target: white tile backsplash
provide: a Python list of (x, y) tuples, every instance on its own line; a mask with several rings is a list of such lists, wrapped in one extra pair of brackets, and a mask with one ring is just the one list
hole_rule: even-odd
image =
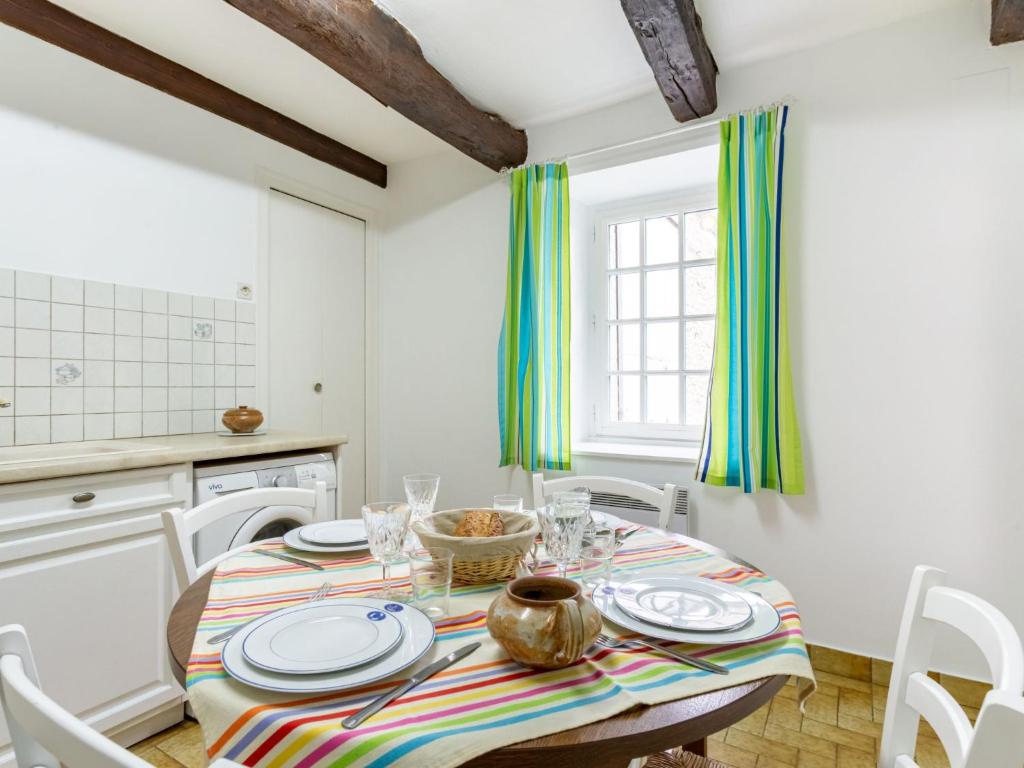
[(51, 304), (51, 326), (54, 331), (63, 331), (82, 332), (84, 329), (83, 314), (83, 307), (79, 305), (63, 304)]
[(84, 297), (84, 281), (79, 279), (54, 276), (51, 283), (51, 300), (56, 303), (71, 304), (82, 305)]
[(84, 417), (84, 440), (103, 440), (113, 438), (113, 423), (114, 415), (111, 413), (103, 413), (99, 414), (86, 414)]
[(115, 303), (114, 298), (115, 293), (114, 284), (91, 281), (85, 281), (84, 286), (84, 302), (86, 306), (108, 308), (113, 308)]
[(0, 446), (219, 431), (221, 411), (242, 403), (259, 406), (256, 390), (256, 308), (254, 304), (0, 268), (0, 398), (12, 400), (14, 407), (0, 410)]

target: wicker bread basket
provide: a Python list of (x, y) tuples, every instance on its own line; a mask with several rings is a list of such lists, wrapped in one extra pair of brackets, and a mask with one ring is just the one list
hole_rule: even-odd
[(455, 509), (437, 512), (412, 524), (412, 529), (425, 547), (445, 547), (453, 552), (453, 580), (462, 583), (488, 583), (508, 580), (516, 575), (517, 564), (533, 546), (539, 531), (539, 526), (535, 518), (526, 514), (508, 511), (499, 512), (506, 534), (492, 537), (465, 537), (452, 535), (457, 525), (470, 509)]

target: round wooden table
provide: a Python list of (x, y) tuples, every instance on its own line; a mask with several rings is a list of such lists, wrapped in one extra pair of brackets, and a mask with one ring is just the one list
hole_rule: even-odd
[[(653, 706), (643, 706), (598, 722), (511, 745), (476, 758), (463, 765), (475, 768), (625, 768), (631, 759), (685, 745), (691, 751), (704, 755), (705, 738), (736, 723), (769, 701), (786, 684), (787, 676), (779, 675), (712, 692)], [(198, 580), (183, 593), (172, 609), (167, 628), (167, 636), (175, 677), (184, 686), (186, 668), (201, 615), (206, 605), (213, 572)], [(706, 543), (685, 537), (678, 537), (689, 543), (742, 564), (746, 563)]]

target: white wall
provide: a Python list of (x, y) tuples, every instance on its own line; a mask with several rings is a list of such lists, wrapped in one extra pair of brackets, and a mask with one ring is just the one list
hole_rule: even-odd
[[(809, 492), (798, 498), (693, 487), (697, 535), (732, 550), (782, 579), (797, 597), (810, 641), (884, 657), (892, 653), (903, 595), (913, 564), (925, 562), (950, 569), (954, 582), (1001, 605), (1024, 633), (1024, 582), (1017, 571), (1024, 527), (1017, 485), (1024, 459), (1020, 440), (1024, 408), (1015, 383), (1024, 372), (1019, 337), (1024, 311), (1016, 291), (1024, 278), (1019, 226), (1024, 145), (1024, 45), (989, 48), (987, 3), (980, 1), (721, 75), (722, 113), (787, 97), (793, 106), (787, 144), (785, 242), (790, 268), (791, 333), (797, 394), (805, 445)], [(509, 470), (498, 470), (494, 370), (504, 277), (507, 200), (503, 185), (459, 158), (441, 157), (393, 170), (393, 230), (385, 240), (383, 356), (382, 363), (385, 468), (382, 487), (397, 496), (402, 472), (433, 469), (442, 473), (442, 504), (479, 502), (509, 485)], [(660, 98), (650, 97), (531, 132), (531, 156), (540, 159), (658, 133), (674, 126)], [(596, 470), (655, 480), (692, 478), (692, 465), (580, 460), (576, 471)], [(942, 651), (939, 666), (951, 672), (978, 673), (978, 658), (951, 644)]]
[(0, 26), (0, 235), (0, 266), (233, 299), (238, 281), (255, 283), (258, 225), (257, 169), (262, 167), (375, 209), (383, 206), (386, 192), (225, 120), (5, 26)]

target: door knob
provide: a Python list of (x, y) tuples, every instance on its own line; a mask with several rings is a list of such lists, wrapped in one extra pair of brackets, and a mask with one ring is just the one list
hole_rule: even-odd
[(316, 382), (313, 387), (314, 392), (319, 393), (322, 391), (322, 383), (318, 382)]

